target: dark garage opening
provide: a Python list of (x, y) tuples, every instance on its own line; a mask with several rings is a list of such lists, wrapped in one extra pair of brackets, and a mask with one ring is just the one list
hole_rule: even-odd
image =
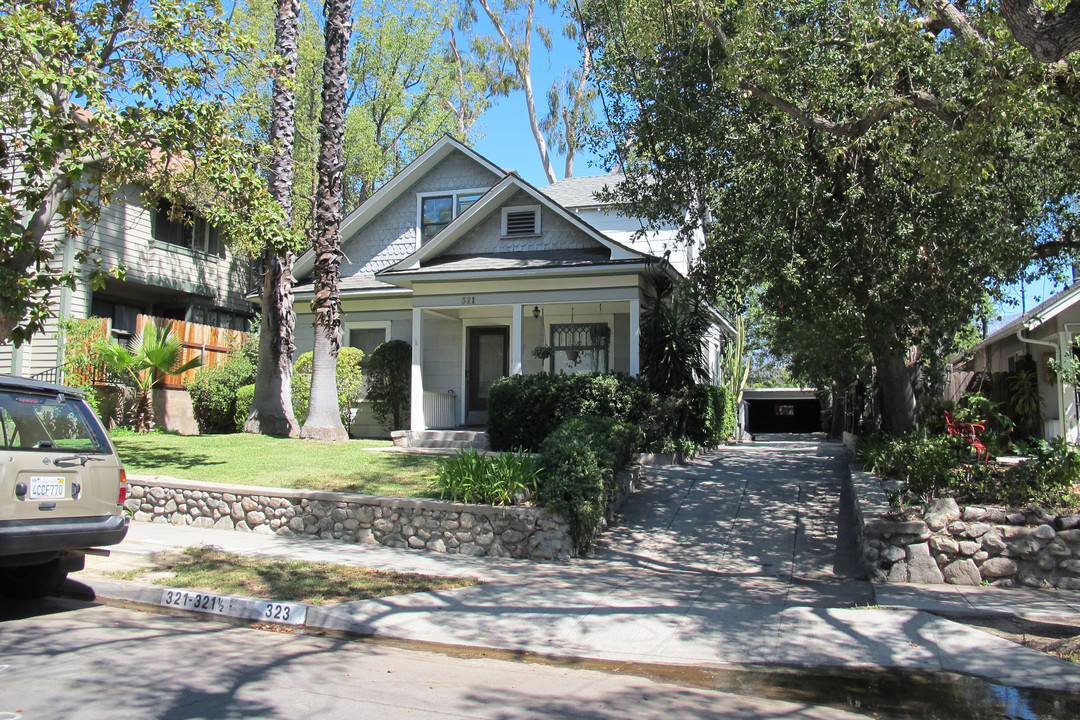
[(747, 429), (751, 434), (770, 433), (809, 433), (822, 431), (820, 402), (814, 397), (806, 398), (804, 392), (796, 391), (783, 395), (775, 392), (763, 397), (752, 397), (749, 390), (743, 395), (747, 408)]

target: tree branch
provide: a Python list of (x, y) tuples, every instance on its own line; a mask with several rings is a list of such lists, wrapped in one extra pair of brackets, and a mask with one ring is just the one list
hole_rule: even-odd
[(1044, 10), (1037, 6), (1033, 0), (1001, 0), (1001, 12), (1012, 34), (1021, 45), (1030, 51), (1034, 58), (1045, 63), (1053, 63), (1063, 59), (1071, 53), (1080, 51), (1080, 0), (1071, 0), (1063, 11)]

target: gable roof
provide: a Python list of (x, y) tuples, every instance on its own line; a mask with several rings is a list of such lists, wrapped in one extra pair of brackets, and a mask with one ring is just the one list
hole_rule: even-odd
[[(505, 171), (478, 153), (449, 135), (444, 135), (405, 168), (375, 192), (343, 220), (341, 227), (341, 235), (343, 242), (354, 235), (386, 209), (413, 185), (417, 181), (455, 151), (460, 152), (498, 176), (506, 175)], [(315, 255), (313, 250), (309, 249), (294, 264), (294, 274), (298, 279), (309, 273), (314, 268)]]
[(952, 361), (956, 362), (969, 356), (973, 353), (996, 343), (1004, 339), (1014, 337), (1019, 330), (1032, 330), (1036, 328), (1077, 304), (1080, 300), (1080, 280), (1043, 302), (1030, 311), (1014, 319), (989, 335), (977, 344), (956, 356)]
[[(511, 174), (506, 176), (422, 247), (397, 263), (376, 273), (377, 277), (401, 276), (421, 272), (428, 274), (437, 267), (446, 266), (446, 260), (438, 261), (442, 257), (448, 258), (455, 257), (449, 251), (472, 230), (498, 210), (509, 200), (522, 192), (575, 227), (596, 243), (598, 250), (607, 252), (590, 254), (591, 265), (615, 263), (651, 263), (657, 261), (653, 256), (641, 253), (611, 239), (516, 175)], [(533, 268), (552, 267), (560, 264), (560, 260), (540, 252), (531, 253), (535, 260), (529, 265)], [(506, 253), (506, 269), (520, 267), (525, 254)], [(485, 265), (490, 268), (493, 262), (505, 255), (492, 253)], [(572, 260), (573, 264), (582, 264), (581, 253), (577, 253)], [(457, 256), (458, 260), (468, 256)]]
[(557, 203), (566, 208), (598, 207), (616, 204), (611, 201), (602, 201), (597, 198), (597, 193), (612, 188), (625, 177), (620, 172), (606, 175), (575, 177), (562, 180), (542, 188), (542, 192)]

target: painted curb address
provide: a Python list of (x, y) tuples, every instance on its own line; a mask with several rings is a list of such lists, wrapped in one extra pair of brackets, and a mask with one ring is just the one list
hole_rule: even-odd
[(233, 617), (247, 620), (268, 622), (289, 625), (301, 625), (305, 623), (308, 606), (304, 604), (275, 601), (258, 600), (176, 588), (163, 588), (158, 602), (161, 606), (196, 612)]

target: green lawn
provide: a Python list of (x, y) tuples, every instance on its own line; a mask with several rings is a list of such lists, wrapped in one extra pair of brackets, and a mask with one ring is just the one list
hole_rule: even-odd
[(373, 452), (364, 448), (390, 447), (387, 441), (359, 440), (337, 443), (284, 439), (241, 433), (225, 435), (183, 436), (155, 432), (144, 435), (118, 434), (112, 438), (128, 474), (161, 475), (197, 481), (409, 497), (432, 497), (430, 486), (441, 458), (429, 455)]

